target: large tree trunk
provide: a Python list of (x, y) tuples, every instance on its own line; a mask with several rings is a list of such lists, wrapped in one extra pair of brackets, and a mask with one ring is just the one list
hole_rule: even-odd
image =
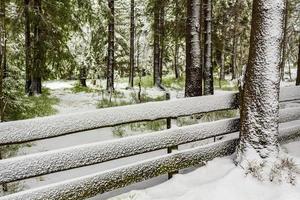
[(25, 27), (25, 63), (26, 67), (25, 72), (26, 70), (25, 85), (25, 93), (30, 93), (31, 81), (31, 44), (30, 31), (30, 27), (29, 8), (29, 4), (30, 0), (24, 0), (24, 9)]
[(108, 0), (108, 7), (110, 8), (110, 12), (108, 30), (108, 54), (107, 73), (107, 91), (108, 91), (112, 92), (114, 89), (114, 77), (115, 59), (114, 53), (115, 49), (115, 38), (114, 17), (114, 0)]
[(153, 65), (153, 71), (154, 85), (158, 87), (160, 87), (161, 83), (161, 78), (160, 73), (161, 75), (160, 68), (160, 58), (161, 54), (160, 43), (160, 11), (159, 7), (161, 2), (161, 0), (157, 0), (155, 1), (154, 10), (154, 43), (153, 48), (154, 48), (153, 52), (154, 56)]
[(252, 25), (249, 57), (248, 64), (245, 75), (245, 82), (243, 88), (241, 103), (241, 136), (237, 154), (237, 160), (242, 167), (246, 169), (251, 164), (257, 164), (268, 172), (272, 166), (274, 159), (277, 158), (279, 150), (278, 137), (279, 115), (279, 100), (280, 78), (280, 66), (281, 45), (283, 33), (283, 22), (284, 0), (254, 0), (253, 4)]
[(286, 54), (287, 46), (287, 35), (288, 19), (288, 0), (285, 0), (285, 6), (284, 23), (284, 32), (282, 44), (282, 51), (280, 67), (281, 76), (281, 80), (284, 80), (285, 70), (286, 60), (287, 52)]
[(204, 89), (204, 95), (213, 95), (214, 93), (213, 77), (212, 56), (212, 8), (212, 4), (211, 0), (204, 0), (203, 3), (204, 15), (205, 21), (204, 26), (204, 67), (203, 71)]
[(187, 0), (187, 11), (186, 34), (186, 77), (185, 92), (185, 96), (187, 97), (202, 96), (202, 72), (200, 60), (201, 53), (200, 50), (200, 0)]
[(33, 65), (31, 79), (30, 95), (42, 94), (42, 80), (41, 76), (43, 65), (43, 55), (42, 34), (42, 26), (41, 28), (42, 22), (42, 17), (41, 19), (42, 12), (41, 1), (43, 0), (34, 0), (34, 10), (35, 14), (34, 25), (34, 46)]
[(300, 38), (299, 36), (298, 47), (298, 67), (297, 72), (296, 85), (300, 85)]
[(129, 87), (133, 88), (134, 87), (134, 83), (135, 67), (135, 0), (131, 0), (131, 4), (130, 21), (130, 66), (129, 83)]

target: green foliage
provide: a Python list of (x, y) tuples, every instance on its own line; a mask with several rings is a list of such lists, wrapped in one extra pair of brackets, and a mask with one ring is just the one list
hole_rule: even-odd
[(51, 97), (50, 92), (48, 89), (43, 89), (43, 94), (38, 96), (27, 96), (23, 94), (21, 99), (20, 97), (18, 104), (15, 104), (14, 110), (10, 110), (7, 114), (7, 119), (10, 120), (16, 120), (27, 119), (46, 116), (53, 115), (57, 113), (57, 110), (54, 109), (53, 106), (59, 103), (59, 99), (55, 98), (56, 97)]
[(182, 76), (178, 79), (177, 79), (173, 76), (167, 76), (163, 78), (163, 82), (162, 80), (164, 86), (168, 88), (177, 89), (175, 90), (180, 90), (184, 89), (185, 85), (185, 78), (186, 77)]
[(10, 77), (14, 75), (11, 73), (10, 76), (5, 79), (4, 93), (6, 105), (5, 113), (4, 117), (5, 121), (17, 120), (26, 119), (45, 116), (56, 114), (56, 110), (52, 107), (57, 104), (58, 104), (59, 100), (55, 97), (51, 97), (49, 89), (43, 89), (43, 94), (38, 96), (30, 97), (24, 94), (23, 81), (16, 81), (14, 78), (18, 76), (15, 73), (14, 77)]
[(93, 93), (97, 92), (97, 90), (89, 87), (84, 87), (82, 86), (78, 83), (74, 85), (75, 86), (71, 88), (71, 92), (74, 93), (83, 93), (81, 92), (88, 93)]

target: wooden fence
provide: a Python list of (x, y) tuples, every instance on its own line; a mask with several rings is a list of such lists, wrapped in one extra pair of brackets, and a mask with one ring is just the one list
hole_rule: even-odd
[[(161, 175), (197, 165), (203, 165), (214, 158), (234, 153), (238, 140), (238, 134), (233, 134), (239, 131), (239, 118), (233, 118), (181, 127), (135, 136), (103, 142), (99, 142), (40, 153), (0, 160), (0, 185), (30, 178), (96, 164), (162, 149), (169, 149), (169, 154), (146, 160), (114, 169), (85, 176), (1, 197), (0, 200), (63, 200), (70, 199), (74, 200), (87, 198)], [(166, 101), (103, 109), (95, 111), (12, 122), (0, 123), (0, 145), (9, 145), (56, 137), (99, 128), (108, 127), (129, 123), (162, 119), (169, 119), (196, 114), (225, 110), (238, 109), (238, 93), (229, 93), (222, 95), (190, 98)], [(207, 145), (179, 151), (171, 152), (174, 147), (184, 144), (225, 135), (234, 135), (228, 139)], [(300, 136), (300, 121), (289, 126), (280, 126), (280, 142), (286, 142)], [(280, 109), (280, 123), (283, 124), (300, 119), (300, 107)], [(300, 87), (282, 88), (280, 95), (280, 102), (300, 100)]]

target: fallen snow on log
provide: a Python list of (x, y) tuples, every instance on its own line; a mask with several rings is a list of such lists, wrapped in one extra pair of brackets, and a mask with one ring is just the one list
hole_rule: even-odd
[[(225, 158), (218, 158), (210, 162), (204, 167), (198, 169), (188, 174), (182, 175), (177, 175), (169, 181), (157, 186), (147, 189), (139, 191), (135, 191), (112, 198), (109, 200), (229, 200), (300, 200), (300, 175), (298, 175), (298, 183), (294, 186), (287, 184), (263, 183), (249, 176), (245, 176), (245, 173), (234, 165), (230, 156)], [(295, 162), (299, 167), (300, 161), (300, 142), (294, 142), (283, 146), (291, 156), (295, 157)]]

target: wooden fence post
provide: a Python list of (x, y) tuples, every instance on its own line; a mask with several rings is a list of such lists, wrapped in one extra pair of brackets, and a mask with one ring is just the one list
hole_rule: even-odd
[[(173, 118), (167, 118), (167, 129), (171, 129), (172, 127), (172, 121), (176, 121), (177, 118), (171, 119)], [(171, 146), (173, 147), (168, 147), (167, 149), (167, 153), (169, 154), (173, 152), (174, 151), (178, 150), (178, 146)], [(168, 173), (168, 179), (171, 179), (173, 176), (174, 175), (178, 173), (178, 171), (176, 171)], [(166, 92), (166, 100), (170, 100), (170, 93), (168, 92)]]

